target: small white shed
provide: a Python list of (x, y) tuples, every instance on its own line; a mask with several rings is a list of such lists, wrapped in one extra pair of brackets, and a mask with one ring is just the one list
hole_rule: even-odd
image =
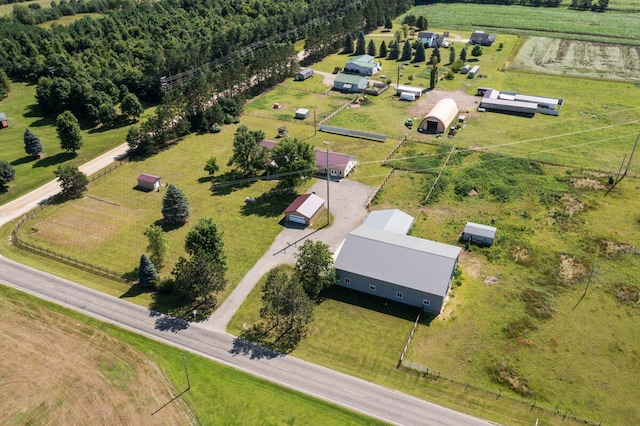
[(460, 237), (460, 241), (471, 243), (482, 246), (491, 246), (495, 240), (496, 228), (491, 226), (471, 222), (467, 222), (463, 232)]
[(298, 119), (304, 119), (308, 118), (310, 113), (309, 109), (301, 108), (300, 108), (296, 110), (295, 114), (295, 118)]

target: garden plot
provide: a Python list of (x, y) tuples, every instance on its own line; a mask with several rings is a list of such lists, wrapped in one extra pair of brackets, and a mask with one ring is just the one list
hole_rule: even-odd
[(512, 68), (528, 70), (538, 73), (625, 81), (640, 82), (640, 46), (634, 46), (572, 40), (567, 40), (543, 37), (529, 37), (523, 44), (511, 65)]

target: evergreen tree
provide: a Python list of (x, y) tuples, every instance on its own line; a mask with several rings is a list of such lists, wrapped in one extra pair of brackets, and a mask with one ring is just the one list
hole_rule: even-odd
[(451, 65), (455, 62), (456, 54), (453, 44), (451, 44), (449, 50), (450, 48), (449, 61), (449, 65)]
[(426, 57), (426, 55), (424, 45), (421, 41), (417, 45), (414, 60), (413, 62), (421, 62), (425, 61)]
[(143, 287), (151, 287), (155, 286), (159, 279), (158, 273), (153, 263), (146, 254), (142, 254), (140, 258), (139, 268), (138, 272), (138, 276), (139, 284)]
[(419, 31), (423, 31), (427, 29), (428, 27), (428, 22), (426, 17), (422, 15), (418, 17), (416, 21), (416, 26)]
[(408, 40), (406, 40), (403, 47), (401, 60), (403, 61), (407, 61), (411, 60), (412, 56), (412, 50), (411, 45)]
[(189, 216), (189, 202), (181, 190), (172, 184), (169, 183), (167, 191), (163, 199), (162, 215), (166, 223), (171, 224), (182, 224), (186, 222)]
[(348, 54), (350, 54), (354, 52), (354, 42), (353, 37), (349, 32), (345, 37), (344, 45), (343, 49), (343, 53)]
[(384, 40), (381, 43), (379, 53), (379, 57), (384, 58), (386, 58), (388, 54), (387, 47), (387, 46)]
[(430, 83), (430, 87), (432, 90), (436, 88), (438, 77), (438, 68), (436, 64), (433, 64), (432, 69), (431, 67)]
[(361, 31), (358, 35), (356, 45), (355, 55), (364, 55), (366, 52), (366, 42), (364, 33)]
[(482, 55), (483, 54), (483, 50), (481, 46), (479, 45), (475, 45), (472, 50), (471, 52), (472, 56), (476, 57), (476, 58)]
[(466, 62), (467, 58), (467, 48), (466, 46), (461, 50), (460, 55), (460, 60), (462, 60), (462, 62)]
[(436, 62), (434, 63), (440, 63), (441, 61), (441, 56), (439, 47), (436, 45), (434, 47), (432, 56), (436, 59)]
[(30, 128), (26, 128), (24, 135), (25, 152), (32, 157), (39, 157), (40, 153), (43, 152), (43, 147), (40, 140), (38, 136), (31, 132)]
[(70, 111), (66, 111), (56, 117), (56, 129), (60, 142), (61, 149), (70, 152), (76, 153), (76, 151), (82, 147), (83, 143), (82, 137), (80, 131), (80, 126), (75, 116)]
[(393, 27), (393, 25), (391, 17), (387, 16), (385, 19), (385, 26), (384, 24), (385, 29), (391, 30)]
[(375, 43), (372, 38), (368, 43), (367, 50), (367, 54), (371, 56), (375, 57), (377, 53), (376, 51), (376, 47)]
[(9, 162), (5, 160), (0, 160), (0, 190), (6, 189), (8, 183), (15, 179), (15, 170), (13, 166)]
[(390, 41), (390, 46), (388, 58), (390, 60), (397, 60), (400, 56), (400, 50), (399, 45), (396, 41), (392, 41), (391, 43)]

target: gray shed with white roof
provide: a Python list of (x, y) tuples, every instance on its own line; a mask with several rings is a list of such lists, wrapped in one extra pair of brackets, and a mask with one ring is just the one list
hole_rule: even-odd
[(417, 307), (435, 314), (439, 314), (444, 304), (458, 261), (461, 248), (384, 229), (389, 227), (388, 222), (382, 229), (370, 226), (366, 223), (350, 233), (335, 253), (335, 266), (338, 278), (338, 285)]
[(463, 232), (461, 235), (460, 240), (464, 242), (474, 243), (475, 244), (485, 246), (491, 246), (495, 239), (496, 232), (496, 228), (491, 226), (476, 223), (472, 222), (467, 222)]

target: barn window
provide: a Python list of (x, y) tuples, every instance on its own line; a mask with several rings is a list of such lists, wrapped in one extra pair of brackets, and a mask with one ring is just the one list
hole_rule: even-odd
[(350, 278), (346, 278), (345, 276), (344, 281), (345, 284), (350, 284), (351, 280), (350, 282)]
[(397, 298), (403, 298), (403, 293), (401, 292), (397, 292), (396, 295)]
[(369, 285), (369, 289), (370, 291), (374, 291), (376, 290), (376, 286), (374, 285)]
[(427, 299), (423, 299), (423, 305), (428, 306), (430, 305), (430, 300)]

